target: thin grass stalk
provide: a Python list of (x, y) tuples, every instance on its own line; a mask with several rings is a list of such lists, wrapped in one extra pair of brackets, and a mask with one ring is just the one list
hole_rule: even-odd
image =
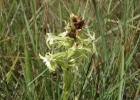
[(123, 30), (122, 28), (123, 32), (121, 32), (121, 58), (120, 73), (120, 82), (118, 94), (118, 100), (122, 100), (123, 98), (123, 91), (124, 77), (123, 79), (124, 75), (124, 71), (125, 63), (125, 58), (124, 54), (125, 50), (125, 46), (127, 31), (127, 26), (126, 28), (127, 20), (127, 12), (128, 14), (127, 9), (128, 0), (125, 0), (124, 5), (124, 10), (123, 15), (124, 13), (123, 18)]
[(60, 27), (62, 27), (62, 6), (60, 0), (59, 3), (59, 11), (60, 23)]
[(140, 82), (137, 89), (137, 90), (135, 94), (134, 100), (139, 100), (138, 97), (139, 97), (140, 89)]
[(102, 41), (103, 52), (104, 54), (104, 59), (106, 63), (105, 65), (108, 65), (108, 61), (107, 54), (106, 44), (105, 33), (102, 28), (99, 14), (97, 9), (97, 5), (95, 0), (92, 0), (94, 8), (95, 13), (97, 20), (98, 24), (97, 22), (100, 33)]
[(35, 54), (37, 57), (38, 53), (38, 49), (37, 51), (38, 45), (38, 33), (39, 33), (38, 29), (37, 20), (36, 21), (37, 18), (36, 11), (37, 13), (36, 8), (36, 1), (32, 0), (31, 1), (31, 6), (34, 19), (35, 29)]
[(102, 41), (101, 39), (103, 51), (104, 59), (105, 63), (106, 62), (104, 66), (106, 67), (103, 67), (102, 72), (101, 72), (103, 77), (102, 78), (101, 80), (103, 80), (103, 86), (104, 88), (106, 84), (105, 79), (104, 75), (105, 77), (104, 72), (105, 68), (108, 67), (108, 62), (107, 51), (106, 42), (105, 33), (103, 29), (102, 28), (100, 18), (97, 7), (96, 1), (94, 0), (92, 0), (93, 6), (94, 6), (95, 16), (96, 14), (98, 28), (100, 32), (101, 37)]
[(25, 11), (22, 0), (20, 0), (22, 11), (23, 9), (25, 24), (26, 22), (26, 27), (29, 34), (29, 36), (31, 40), (31, 42), (33, 46), (33, 51), (35, 54), (35, 47), (34, 38), (32, 37), (34, 37), (31, 31), (30, 26), (28, 21), (27, 16), (25, 12)]
[(122, 100), (122, 98), (123, 86), (124, 78), (123, 80), (124, 72), (124, 45), (122, 45), (121, 48), (121, 59), (120, 72), (120, 80), (119, 91), (118, 100)]
[[(28, 96), (28, 98), (31, 98), (29, 100), (33, 99), (34, 98), (35, 98), (35, 94), (33, 93), (35, 93), (34, 88), (34, 84), (32, 83), (29, 87), (28, 85), (33, 79), (33, 74), (31, 70), (32, 67), (31, 66), (29, 56), (30, 58), (29, 53), (27, 49), (25, 37), (24, 35), (24, 44), (25, 58), (25, 66), (26, 64), (24, 76), (25, 78), (27, 90)], [(32, 93), (33, 98), (31, 96)]]
[(110, 0), (107, 11), (108, 15), (110, 13), (111, 3), (112, 5), (112, 0)]
[[(0, 41), (2, 37), (6, 28), (7, 23), (9, 19), (13, 9), (16, 2), (16, 0), (14, 0), (9, 10), (7, 18), (4, 24), (3, 25), (2, 29), (0, 29)], [(0, 18), (0, 20), (1, 20), (1, 19)]]
[(82, 16), (85, 16), (86, 11), (87, 11), (89, 0), (87, 0), (84, 12)]

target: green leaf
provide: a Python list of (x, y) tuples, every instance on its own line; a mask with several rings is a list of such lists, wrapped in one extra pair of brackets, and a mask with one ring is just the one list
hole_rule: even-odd
[(69, 37), (65, 37), (65, 40), (63, 42), (64, 46), (68, 49), (72, 47), (74, 43), (74, 39)]
[(67, 68), (68, 64), (63, 60), (56, 60), (57, 65), (63, 69), (63, 70), (67, 70)]
[(69, 49), (68, 50), (68, 58), (72, 56), (73, 54), (74, 56), (75, 51), (71, 48)]
[(63, 32), (58, 35), (58, 36), (62, 37), (66, 37), (66, 36), (68, 32), (66, 31), (67, 32)]
[(87, 51), (83, 49), (76, 49), (74, 53), (71, 57), (74, 59), (78, 59), (78, 58), (82, 59), (82, 58), (87, 56)]
[(68, 63), (68, 67), (69, 66), (73, 67), (76, 66), (76, 64), (75, 59), (70, 59)]
[(67, 52), (59, 52), (61, 53), (57, 53), (53, 55), (52, 54), (52, 59), (66, 59), (68, 54)]

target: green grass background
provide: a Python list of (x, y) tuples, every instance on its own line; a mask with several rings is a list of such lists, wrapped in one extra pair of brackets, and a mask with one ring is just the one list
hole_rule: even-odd
[[(45, 34), (49, 32), (57, 35), (64, 31), (65, 24), (64, 20), (68, 23), (70, 13), (79, 14), (84, 16), (86, 22), (88, 23), (84, 31), (92, 35), (95, 33), (96, 38), (95, 43), (98, 54), (98, 57), (95, 57), (92, 65), (94, 69), (91, 73), (88, 69), (90, 59), (85, 59), (76, 63), (81, 63), (80, 71), (76, 78), (74, 78), (74, 84), (69, 99), (74, 100), (74, 98), (80, 90), (80, 100), (138, 100), (140, 93), (140, 25), (140, 0), (97, 0), (96, 4), (90, 0), (0, 0), (0, 100), (60, 100), (61, 95), (61, 91), (62, 85), (60, 77), (63, 77), (58, 72), (56, 75), (56, 79), (53, 78), (52, 74), (50, 74), (47, 68), (39, 57), (39, 54), (46, 55), (44, 54), (50, 50), (46, 47), (45, 38)], [(85, 82), (86, 79), (88, 83), (85, 89), (82, 89)]]

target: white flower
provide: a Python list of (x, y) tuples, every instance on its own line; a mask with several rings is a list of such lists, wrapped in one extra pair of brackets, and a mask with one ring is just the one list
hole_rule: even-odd
[(47, 43), (48, 41), (50, 45), (52, 45), (54, 40), (52, 36), (52, 33), (47, 33), (48, 37), (46, 40)]
[(40, 58), (44, 61), (42, 62), (45, 62), (45, 64), (51, 72), (55, 71), (55, 69), (53, 69), (51, 65), (49, 60), (48, 59), (44, 57), (39, 54)]

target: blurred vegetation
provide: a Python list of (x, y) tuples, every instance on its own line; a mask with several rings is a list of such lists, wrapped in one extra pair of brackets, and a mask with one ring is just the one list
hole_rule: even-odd
[[(62, 87), (61, 74), (50, 74), (46, 66), (42, 62), (39, 57), (39, 53), (43, 55), (47, 52), (52, 52), (46, 47), (46, 43), (45, 39), (46, 33), (53, 33), (56, 35), (64, 31), (65, 21), (68, 22), (70, 13), (74, 13), (76, 15), (80, 15), (84, 16), (86, 24), (84, 31), (92, 35), (95, 33), (96, 38), (94, 42), (97, 48), (98, 56), (94, 58), (92, 67), (95, 69), (90, 73), (90, 59), (85, 59), (76, 63), (81, 63), (78, 77), (75, 81), (69, 100), (74, 100), (74, 96), (81, 91), (80, 100), (137, 100), (140, 96), (140, 12), (140, 0), (96, 0), (96, 9), (91, 0), (33, 0), (0, 0), (0, 100), (58, 100), (61, 96)], [(85, 89), (83, 89), (84, 84), (86, 79), (88, 83)]]

